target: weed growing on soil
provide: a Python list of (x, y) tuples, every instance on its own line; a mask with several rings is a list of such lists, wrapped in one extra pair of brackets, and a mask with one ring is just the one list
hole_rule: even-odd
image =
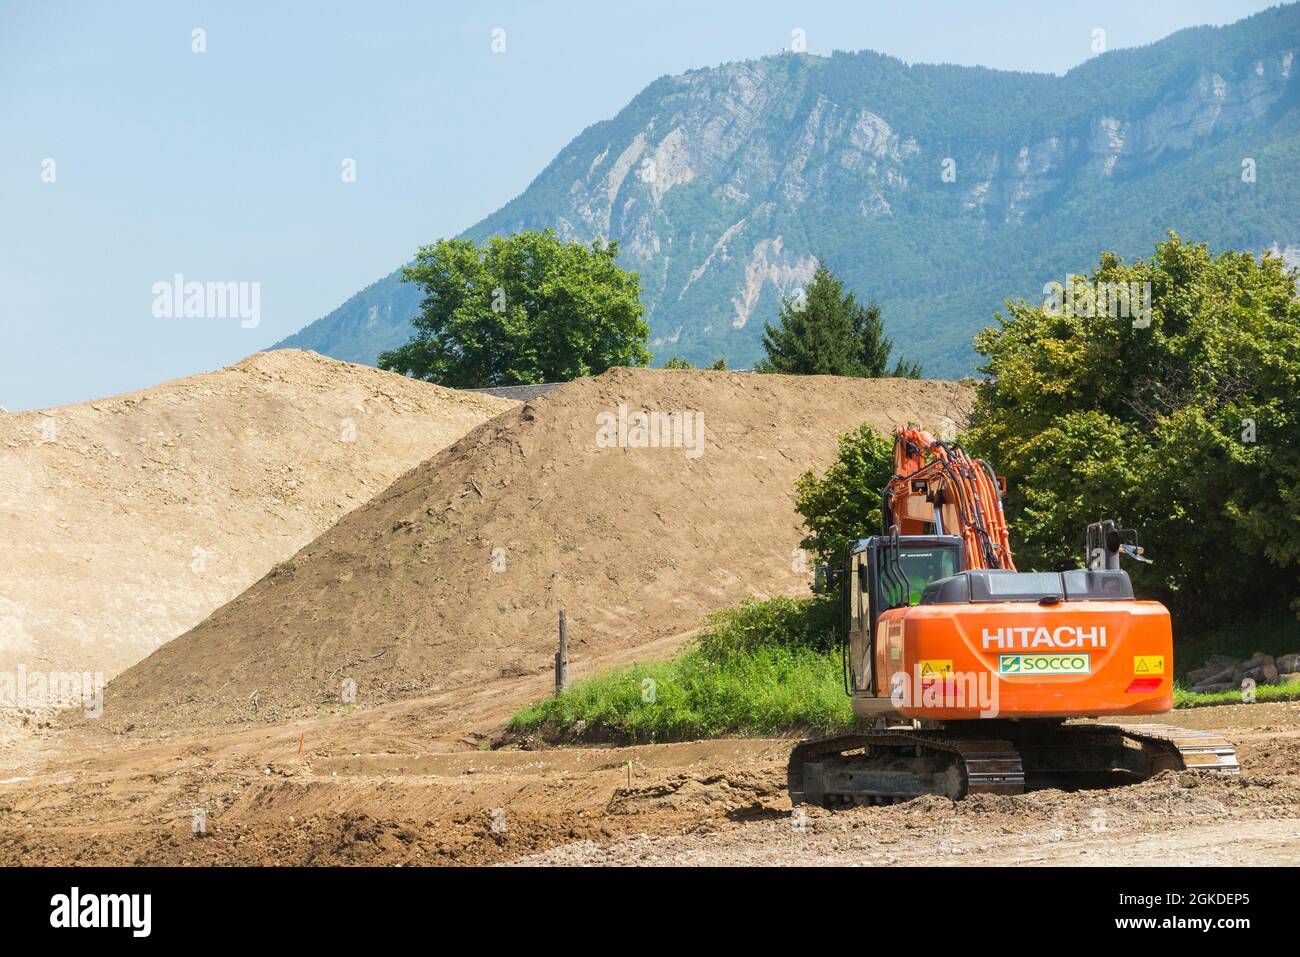
[(714, 613), (700, 636), (670, 661), (635, 665), (577, 683), (565, 693), (522, 710), (511, 721), (510, 730), (515, 733), (538, 732), (549, 738), (639, 742), (658, 742), (733, 734), (758, 735), (789, 731), (829, 731), (852, 725), (853, 716), (842, 686), (840, 657), (834, 640), (835, 600), (826, 596), (803, 600), (780, 597)]

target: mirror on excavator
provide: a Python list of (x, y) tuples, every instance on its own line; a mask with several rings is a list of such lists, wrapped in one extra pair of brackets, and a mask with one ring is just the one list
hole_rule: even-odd
[(1089, 524), (1086, 528), (1085, 539), (1085, 567), (1090, 570), (1116, 570), (1120, 568), (1120, 555), (1147, 564), (1153, 563), (1144, 554), (1144, 549), (1139, 545), (1136, 529), (1120, 529), (1113, 520), (1109, 519)]

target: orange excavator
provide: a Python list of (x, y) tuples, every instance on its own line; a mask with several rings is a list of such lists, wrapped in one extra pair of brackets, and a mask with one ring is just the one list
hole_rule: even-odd
[(1013, 794), (1040, 787), (1082, 788), (1142, 780), (1165, 769), (1235, 773), (1240, 769), (1232, 746), (1218, 735), (1161, 724), (1073, 721), (1159, 715), (1173, 708), (1172, 636), (1169, 612), (1158, 602), (1136, 600), (1120, 557), (1146, 562), (1135, 532), (1105, 520), (1086, 526), (1083, 567), (1062, 572), (1020, 572), (1015, 569), (1002, 503), (1004, 484), (986, 462), (915, 427), (895, 430), (894, 474), (882, 494), (883, 533), (852, 543), (841, 566), (826, 576), (840, 591), (844, 683), (856, 716), (873, 730), (804, 741), (794, 749), (788, 765), (791, 802), (835, 806), (892, 803), (929, 793), (956, 799), (975, 793)]

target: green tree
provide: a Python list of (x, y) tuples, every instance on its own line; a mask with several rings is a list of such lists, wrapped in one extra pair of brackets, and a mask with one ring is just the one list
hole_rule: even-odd
[(873, 300), (865, 307), (858, 306), (854, 324), (854, 338), (859, 345), (858, 358), (865, 376), (874, 378), (889, 377), (920, 379), (922, 370), (920, 364), (907, 361), (900, 357), (890, 371), (889, 364), (894, 344), (892, 339), (885, 336), (883, 322), (878, 305)]
[(550, 229), (490, 237), (482, 246), (465, 239), (442, 240), (419, 249), (414, 264), (403, 269), (403, 281), (418, 283), (425, 295), (419, 316), (412, 320), (417, 332), (406, 345), (378, 356), (379, 367), (445, 385), (466, 388), (562, 381), (599, 373), (614, 365), (643, 365), (650, 361), (638, 276), (616, 266), (617, 243), (562, 243)]
[(852, 292), (845, 293), (841, 281), (823, 264), (817, 267), (812, 281), (800, 299), (783, 298), (779, 314), (779, 328), (766, 323), (762, 342), (767, 357), (757, 365), (758, 371), (803, 375), (832, 375), (862, 377), (920, 377), (920, 366), (899, 358), (892, 371), (888, 371), (894, 342), (885, 336), (880, 311), (875, 302), (863, 306)]
[(882, 525), (882, 492), (893, 472), (893, 440), (865, 424), (839, 437), (837, 458), (820, 477), (811, 469), (801, 474), (796, 483), (796, 506), (809, 533), (800, 544), (815, 556), (818, 563), (837, 567), (841, 566), (846, 546), (852, 541), (880, 532)]
[(969, 442), (1009, 479), (1006, 503), (1019, 568), (1057, 568), (1081, 562), (1083, 526), (1089, 521), (1110, 516), (1138, 528), (1153, 564), (1132, 569), (1137, 588), (1166, 602), (1185, 621), (1205, 625), (1219, 619), (1273, 612), (1295, 599), (1300, 558), (1300, 352), (1300, 311), (1294, 278), (1278, 257), (1228, 251), (1212, 257), (1205, 245), (1186, 243), (1172, 232), (1149, 261), (1124, 262), (1107, 252), (1088, 277), (1075, 277), (1069, 292), (1044, 303), (1007, 302), (1007, 315), (975, 338), (988, 378), (979, 388)]

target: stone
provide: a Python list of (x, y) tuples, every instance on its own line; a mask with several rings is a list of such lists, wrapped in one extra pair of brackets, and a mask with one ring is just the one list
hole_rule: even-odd
[(1275, 660), (1275, 664), (1280, 674), (1300, 672), (1300, 653), (1293, 653), (1280, 656)]
[(1251, 678), (1258, 684), (1270, 684), (1275, 683), (1278, 677), (1278, 672), (1270, 657), (1268, 663), (1262, 663), (1246, 669), (1243, 673), (1243, 678)]
[(1243, 673), (1239, 666), (1235, 665), (1225, 668), (1217, 668), (1201, 674), (1194, 680), (1190, 674), (1188, 678), (1189, 683), (1198, 685), (1207, 684), (1239, 684), (1239, 679)]

